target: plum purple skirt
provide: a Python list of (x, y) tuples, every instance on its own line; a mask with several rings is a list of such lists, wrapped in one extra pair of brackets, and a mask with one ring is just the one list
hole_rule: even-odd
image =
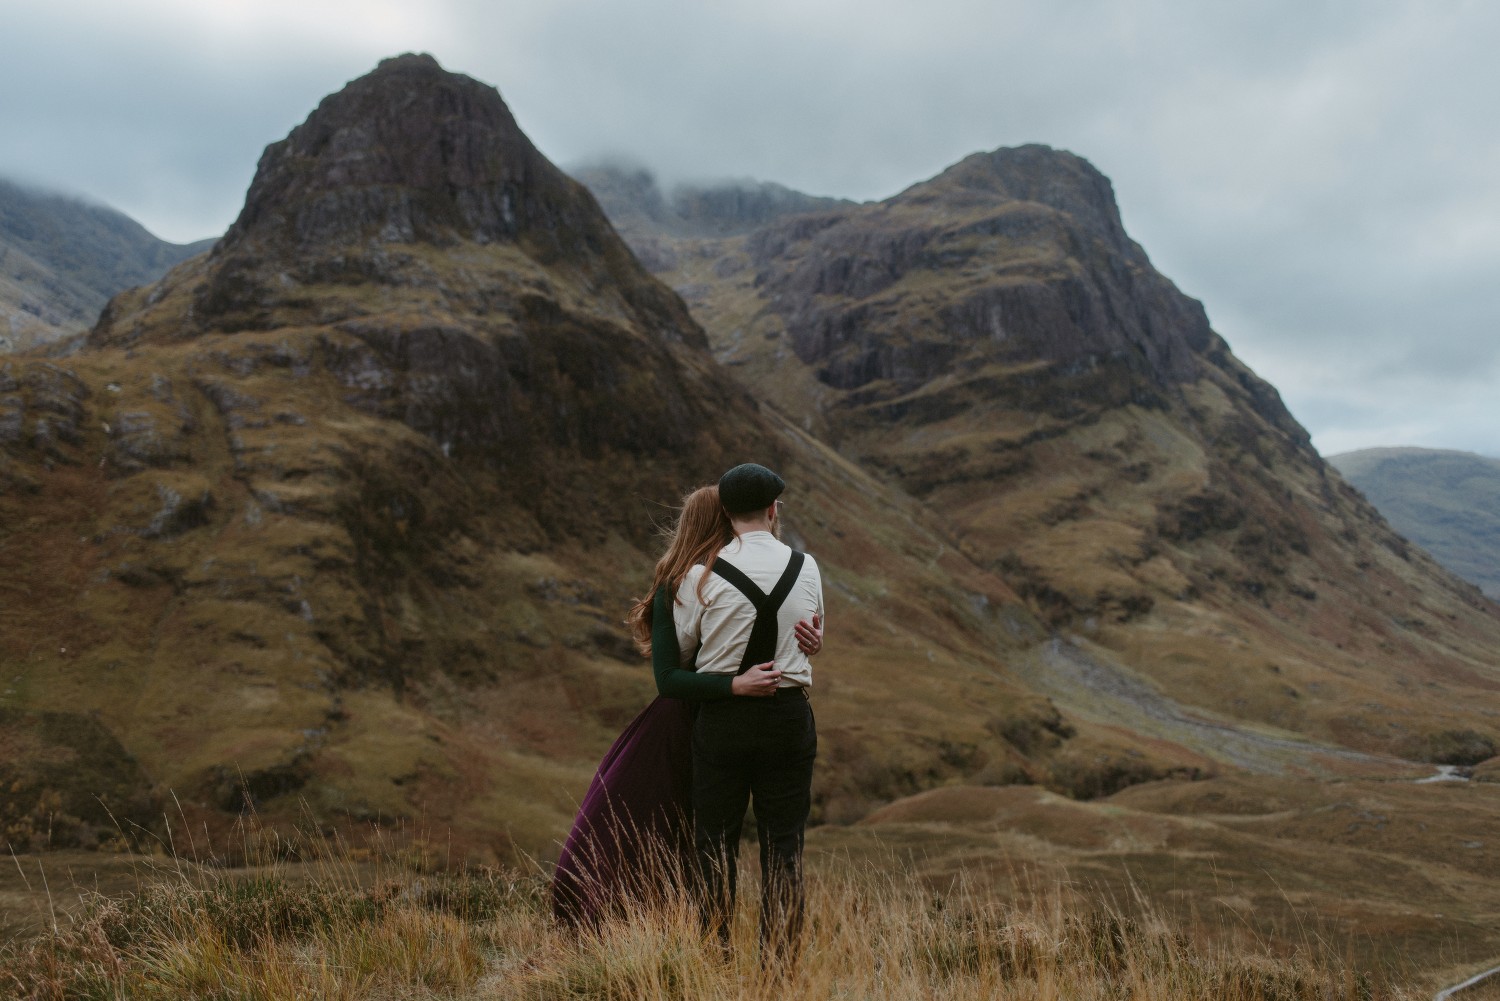
[(686, 701), (658, 697), (633, 719), (606, 753), (585, 795), (556, 866), (552, 886), (554, 916), (565, 925), (591, 927), (628, 902), (654, 900), (689, 877), (693, 867), (691, 730), (692, 710)]

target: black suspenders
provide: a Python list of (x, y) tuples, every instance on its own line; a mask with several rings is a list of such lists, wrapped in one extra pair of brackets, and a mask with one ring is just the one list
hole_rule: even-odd
[(774, 660), (778, 641), (777, 612), (788, 596), (799, 575), (806, 555), (794, 550), (786, 568), (769, 595), (765, 594), (740, 570), (719, 557), (714, 560), (711, 571), (739, 590), (755, 608), (757, 614), (743, 658), (737, 674), (743, 674), (752, 666)]

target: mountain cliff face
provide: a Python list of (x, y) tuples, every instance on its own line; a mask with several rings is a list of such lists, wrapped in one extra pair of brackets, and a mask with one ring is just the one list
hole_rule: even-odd
[[(1033, 146), (977, 154), (883, 202), (783, 217), (747, 234), (717, 239), (673, 237), (626, 213), (619, 218), (627, 240), (666, 244), (673, 267), (658, 270), (684, 297), (708, 331), (717, 355), (758, 396), (856, 462), (892, 480), (952, 524), (965, 554), (1010, 582), (1057, 634), (1059, 644), (1030, 667), (1031, 682), (1076, 713), (1168, 735), (1157, 696), (1223, 718), (1293, 730), (1369, 752), (1440, 758), (1472, 734), (1475, 755), (1493, 747), (1493, 726), (1459, 707), (1488, 702), (1500, 681), (1492, 651), (1500, 623), (1494, 605), (1403, 539), (1318, 456), (1273, 389), (1238, 362), (1197, 303), (1177, 290), (1124, 232), (1108, 180), (1073, 154)], [(1140, 699), (1098, 698), (1136, 686)], [(1223, 750), (1175, 732), (1206, 754)]]
[(1330, 456), (1328, 461), (1372, 502), (1398, 531), (1430, 553), (1448, 569), (1481, 588), (1492, 599), (1500, 599), (1500, 460), (1465, 452), (1415, 448), (1376, 448)]
[(68, 197), (38, 192), (0, 179), (0, 353), (21, 350), (85, 331), (96, 319), (109, 297), (128, 287), (156, 280), (170, 267), (209, 248), (210, 240), (181, 246), (160, 240), (119, 212)]
[[(624, 509), (594, 511), (559, 502), (570, 488), (600, 476), (597, 490), (630, 496), (637, 472), (628, 461), (596, 465), (618, 454), (692, 467), (728, 453), (714, 434), (750, 418), (754, 404), (706, 362), (704, 336), (677, 299), (644, 273), (583, 188), (552, 167), (525, 138), (492, 88), (443, 71), (429, 56), (395, 58), (330, 98), (285, 140), (267, 148), (239, 218), (206, 259), (112, 303), (88, 339), (92, 348), (133, 349), (242, 334), (216, 343), (237, 356), (266, 331), (280, 331), (274, 342), (227, 366), (234, 376), (268, 370), (326, 376), (338, 385), (338, 399), (369, 416), (397, 420), (448, 457), (474, 462), (503, 475), (507, 493), (552, 538), (588, 533), (584, 523), (631, 521)], [(232, 430), (253, 430), (275, 422), (233, 391), (209, 390)], [(254, 464), (255, 448), (243, 434), (235, 439), (241, 465)], [(753, 425), (744, 444), (754, 447), (759, 425)]]

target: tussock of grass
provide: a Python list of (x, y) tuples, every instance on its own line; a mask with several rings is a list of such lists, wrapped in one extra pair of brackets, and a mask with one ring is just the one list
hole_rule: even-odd
[(491, 870), (444, 875), (398, 869), (366, 886), (359, 865), (346, 856), (318, 862), (311, 873), (279, 863), (242, 873), (193, 875), (180, 868), (122, 898), (93, 897), (68, 926), (0, 954), (0, 994), (36, 1001), (79, 999), (251, 998), (278, 1001), (306, 998), (520, 998), (547, 1001), (786, 998), (1201, 999), (1205, 1001), (1395, 1001), (1415, 996), (1309, 950), (1289, 957), (1183, 934), (1145, 907), (1099, 907), (1060, 887), (1008, 902), (958, 884), (938, 893), (914, 878), (821, 858), (809, 873), (808, 930), (800, 962), (794, 969), (762, 969), (757, 954), (753, 886), (747, 886), (727, 960), (702, 938), (693, 907), (680, 896), (620, 912), (597, 928), (574, 934), (552, 923), (544, 876)]

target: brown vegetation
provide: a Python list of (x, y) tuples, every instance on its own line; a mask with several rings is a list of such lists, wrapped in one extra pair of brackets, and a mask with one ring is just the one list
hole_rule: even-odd
[(551, 924), (541, 878), (494, 870), (443, 875), (388, 858), (365, 861), (343, 854), (311, 863), (276, 863), (241, 872), (212, 872), (185, 862), (162, 864), (133, 891), (114, 898), (92, 894), (54, 931), (0, 952), (0, 987), (17, 999), (239, 997), (264, 999), (339, 998), (714, 999), (770, 997), (993, 998), (1169, 998), (1211, 1001), (1393, 1001), (1418, 996), (1392, 983), (1403, 971), (1355, 966), (1312, 937), (1290, 951), (1269, 949), (1229, 930), (1176, 925), (1136, 895), (1102, 906), (1061, 885), (1036, 888), (1008, 901), (958, 881), (941, 886), (820, 856), (811, 873), (808, 931), (800, 962), (793, 970), (765, 969), (756, 961), (754, 919), (741, 907), (728, 960), (704, 940), (691, 907), (680, 897), (631, 907), (596, 931), (575, 936)]

